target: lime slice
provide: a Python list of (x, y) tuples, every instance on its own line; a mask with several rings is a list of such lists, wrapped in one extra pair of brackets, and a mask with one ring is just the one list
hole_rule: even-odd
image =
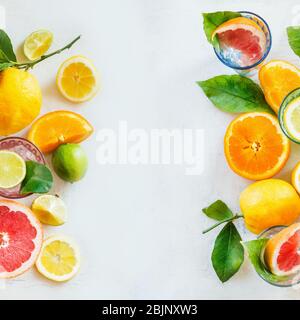
[(24, 53), (27, 58), (32, 61), (38, 59), (47, 52), (51, 45), (53, 40), (53, 35), (50, 31), (44, 30), (38, 30), (29, 35), (25, 40), (23, 50), (24, 48)]
[(78, 271), (80, 266), (80, 257), (79, 250), (76, 244), (69, 238), (63, 235), (54, 235), (45, 240), (42, 246), (41, 251), (36, 263), (36, 266), (39, 272), (46, 277), (51, 280), (59, 282), (66, 281), (70, 280)]
[(5, 189), (12, 188), (16, 186), (21, 183), (24, 179), (26, 174), (26, 166), (25, 162), (22, 157), (20, 157), (17, 153), (3, 150), (4, 151), (0, 151), (0, 187)]
[(59, 197), (51, 195), (42, 195), (35, 200), (32, 205), (32, 210), (38, 219), (44, 224), (56, 226), (61, 225), (65, 223), (67, 219), (67, 210), (65, 204)]
[(279, 120), (281, 128), (288, 138), (297, 143), (300, 143), (300, 88), (293, 91), (289, 94), (287, 96), (282, 103), (279, 112)]

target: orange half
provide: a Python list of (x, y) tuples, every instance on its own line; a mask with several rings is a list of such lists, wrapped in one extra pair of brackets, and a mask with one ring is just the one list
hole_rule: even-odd
[(224, 140), (224, 148), (226, 159), (230, 167), (234, 172), (243, 177), (252, 180), (260, 180), (270, 178), (279, 172), (283, 167), (288, 159), (290, 150), (290, 143), (287, 137), (281, 131), (277, 118), (265, 112), (254, 112), (240, 115), (231, 122), (226, 132)]
[(70, 111), (55, 111), (46, 114), (34, 122), (28, 134), (28, 139), (36, 145), (42, 152), (47, 153), (54, 151), (59, 145), (67, 143), (79, 143), (88, 138), (93, 132), (93, 127), (85, 118), (78, 114)]
[(273, 60), (263, 66), (259, 71), (259, 79), (260, 83), (265, 95), (266, 100), (275, 112), (278, 113), (280, 106), (284, 99), (289, 93), (295, 89), (300, 87), (300, 70), (293, 65), (285, 61), (277, 60)]

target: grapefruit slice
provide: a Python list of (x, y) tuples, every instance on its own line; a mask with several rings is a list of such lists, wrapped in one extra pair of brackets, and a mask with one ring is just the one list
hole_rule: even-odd
[(243, 114), (234, 119), (229, 126), (225, 135), (224, 142), (224, 150), (227, 162), (232, 170), (239, 175), (250, 180), (261, 180), (270, 178), (279, 172), (284, 166), (288, 159), (290, 151), (290, 143), (288, 139), (281, 130), (280, 126), (276, 117), (268, 113), (262, 112), (252, 112)]
[(264, 256), (265, 262), (268, 267), (273, 274), (281, 276), (282, 275), (290, 275), (295, 273), (300, 270), (300, 223), (295, 223), (279, 232), (268, 241), (265, 249)]
[(0, 278), (10, 278), (15, 277), (23, 273), (33, 266), (37, 258), (41, 248), (43, 236), (41, 225), (29, 208), (17, 202), (10, 200), (0, 200)]
[(252, 20), (248, 18), (244, 17), (238, 17), (229, 20), (225, 22), (215, 29), (212, 35), (212, 39), (213, 41), (215, 36), (218, 36), (220, 46), (223, 50), (230, 49), (234, 49), (239, 51), (245, 57), (241, 60), (245, 66), (255, 63), (261, 59), (266, 49), (266, 45), (267, 41), (266, 37), (263, 31), (259, 25)]

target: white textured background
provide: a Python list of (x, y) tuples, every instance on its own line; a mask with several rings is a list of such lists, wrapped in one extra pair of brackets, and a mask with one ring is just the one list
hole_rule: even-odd
[[(17, 48), (29, 33), (36, 29), (45, 28), (53, 31), (55, 35), (54, 47), (60, 47), (77, 35), (82, 34), (83, 38), (73, 49), (38, 66), (34, 71), (41, 83), (44, 96), (43, 112), (61, 108), (69, 108), (86, 116), (96, 128), (116, 128), (119, 120), (127, 120), (130, 128), (184, 128), (205, 129), (205, 173), (200, 176), (186, 176), (183, 167), (173, 165), (167, 166), (99, 166), (96, 161), (96, 134), (84, 144), (90, 159), (90, 167), (87, 177), (81, 182), (72, 186), (56, 184), (56, 192), (60, 193), (66, 201), (70, 211), (68, 224), (58, 228), (47, 228), (46, 234), (63, 232), (73, 237), (80, 243), (83, 259), (81, 273), (71, 282), (64, 284), (55, 284), (42, 278), (33, 270), (17, 279), (4, 282), (0, 289), (0, 299), (24, 298), (31, 299), (104, 299), (108, 298), (151, 299), (242, 299), (246, 298), (265, 299), (297, 299), (300, 295), (300, 290), (274, 288), (261, 281), (247, 261), (240, 272), (226, 284), (221, 284), (213, 272), (210, 262), (210, 255), (216, 231), (202, 237), (201, 231), (212, 223), (201, 214), (201, 208), (220, 197), (238, 212), (238, 197), (240, 192), (249, 182), (233, 174), (226, 165), (223, 153), (223, 136), (227, 125), (233, 117), (214, 108), (196, 85), (195, 81), (230, 72), (218, 61), (203, 35), (201, 12), (224, 10), (249, 10), (262, 15), (269, 23), (273, 36), (273, 47), (269, 57), (286, 59), (300, 66), (300, 60), (288, 48), (285, 27), (295, 22), (300, 24), (298, 1), (242, 1), (221, 1), (171, 0), (53, 0), (49, 1), (31, 0), (2, 0), (1, 5), (5, 6), (7, 29)], [(103, 90), (95, 99), (81, 106), (71, 105), (61, 98), (55, 87), (55, 77), (59, 64), (72, 54), (83, 54), (94, 60), (102, 75)], [(289, 164), (281, 175), (289, 180), (289, 169), (298, 160), (295, 146)], [(255, 236), (243, 232), (244, 238), (249, 239)]]

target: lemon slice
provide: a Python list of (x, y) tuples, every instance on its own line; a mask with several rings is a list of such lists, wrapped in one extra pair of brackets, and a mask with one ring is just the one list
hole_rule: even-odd
[(99, 89), (99, 76), (97, 71), (95, 67), (92, 62), (88, 59), (82, 56), (74, 56), (65, 61), (60, 67), (57, 74), (56, 82), (59, 90), (64, 97), (70, 101), (78, 103), (86, 101), (90, 99), (95, 96)]
[(8, 189), (8, 188), (12, 188), (16, 186), (21, 183), (24, 179), (26, 174), (26, 166), (25, 162), (21, 156), (14, 152), (8, 151), (0, 151), (0, 187)]
[(59, 197), (51, 195), (43, 195), (34, 200), (32, 206), (32, 210), (39, 220), (41, 222), (48, 225), (58, 226), (64, 224), (67, 219), (67, 209), (65, 204)]
[(23, 50), (24, 48), (24, 53), (27, 58), (32, 61), (38, 59), (47, 52), (51, 45), (53, 41), (53, 35), (50, 31), (46, 30), (38, 30), (29, 35), (25, 40)]
[(286, 132), (289, 137), (296, 142), (300, 142), (300, 97), (298, 97), (287, 104), (283, 112), (283, 125)]
[(54, 281), (61, 282), (70, 280), (78, 272), (80, 265), (80, 257), (79, 250), (76, 244), (69, 238), (63, 235), (55, 235), (46, 239), (43, 244), (41, 251), (36, 263), (36, 267), (40, 273), (49, 279)]

